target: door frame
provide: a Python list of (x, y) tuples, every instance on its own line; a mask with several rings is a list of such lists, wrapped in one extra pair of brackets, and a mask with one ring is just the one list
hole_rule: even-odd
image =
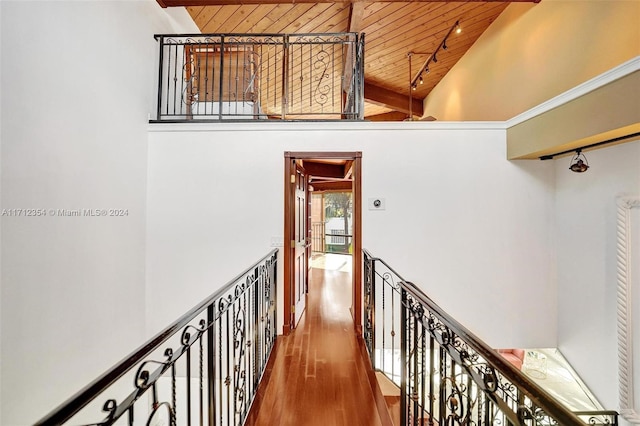
[(362, 335), (362, 244), (361, 239), (362, 223), (362, 187), (361, 183), (362, 157), (362, 152), (295, 152), (285, 151), (284, 156), (284, 246), (283, 252), (284, 276), (284, 291), (283, 334), (288, 335), (295, 326), (292, 320), (293, 311), (291, 297), (295, 280), (293, 259), (295, 247), (292, 247), (292, 229), (291, 212), (294, 205), (294, 194), (291, 188), (292, 160), (331, 159), (353, 160), (353, 179), (352, 183), (353, 205), (353, 248), (352, 259), (353, 263), (352, 276), (352, 303), (351, 310), (355, 331), (358, 335)]

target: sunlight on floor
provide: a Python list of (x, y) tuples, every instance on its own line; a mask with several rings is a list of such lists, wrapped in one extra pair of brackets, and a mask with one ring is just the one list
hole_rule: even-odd
[(327, 254), (318, 253), (314, 253), (312, 257), (311, 264), (312, 268), (324, 269), (327, 270), (344, 272), (351, 273), (352, 271), (352, 256), (350, 255), (326, 253)]

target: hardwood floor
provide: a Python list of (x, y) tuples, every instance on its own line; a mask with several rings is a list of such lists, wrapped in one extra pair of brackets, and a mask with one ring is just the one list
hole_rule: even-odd
[(384, 426), (389, 422), (381, 421), (368, 377), (367, 366), (362, 358), (360, 344), (353, 329), (353, 323), (349, 309), (351, 302), (351, 281), (349, 272), (313, 268), (310, 278), (306, 312), (295, 330), (288, 336), (279, 338), (254, 404), (245, 425), (320, 426)]

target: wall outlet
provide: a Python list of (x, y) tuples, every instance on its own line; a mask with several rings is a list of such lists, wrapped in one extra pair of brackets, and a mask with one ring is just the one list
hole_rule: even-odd
[(385, 210), (386, 206), (385, 198), (381, 198), (379, 197), (377, 198), (369, 198), (368, 201), (368, 209), (371, 210)]
[(271, 247), (283, 247), (284, 245), (284, 237), (280, 236), (274, 236), (276, 237), (271, 237), (271, 244), (270, 242)]

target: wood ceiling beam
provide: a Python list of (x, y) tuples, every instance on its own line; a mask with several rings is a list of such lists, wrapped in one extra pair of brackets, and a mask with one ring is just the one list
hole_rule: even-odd
[(326, 178), (333, 178), (344, 179), (346, 174), (344, 165), (337, 164), (333, 164), (310, 162), (305, 161), (303, 166), (307, 173), (307, 174), (315, 177)]
[(348, 160), (344, 166), (345, 172), (345, 179), (352, 179), (353, 177), (353, 169), (354, 161), (352, 160)]
[[(169, 7), (196, 6), (212, 6), (235, 5), (262, 4), (286, 4), (309, 3), (336, 3), (336, 0), (156, 0), (159, 5), (164, 8)], [(483, 3), (493, 2), (512, 3), (538, 3), (542, 0), (471, 0), (472, 2)], [(424, 3), (435, 2), (441, 2), (444, 0), (413, 0), (411, 1)], [(343, 2), (358, 3), (368, 3), (364, 0), (347, 0)], [(406, 0), (384, 0), (390, 2), (406, 2)], [(445, 0), (445, 2), (454, 2), (454, 0)]]
[(342, 180), (344, 181), (322, 182), (313, 182), (310, 184), (314, 192), (331, 191), (351, 191), (353, 182), (349, 180)]
[[(375, 85), (365, 82), (364, 85), (364, 95), (366, 101), (372, 103), (400, 112), (407, 114), (409, 114), (409, 97)], [(421, 117), (423, 114), (423, 100), (412, 98), (412, 112), (414, 116)]]
[(365, 120), (370, 121), (403, 121), (408, 118), (408, 113), (406, 113), (395, 111), (385, 113), (368, 116), (365, 117)]

